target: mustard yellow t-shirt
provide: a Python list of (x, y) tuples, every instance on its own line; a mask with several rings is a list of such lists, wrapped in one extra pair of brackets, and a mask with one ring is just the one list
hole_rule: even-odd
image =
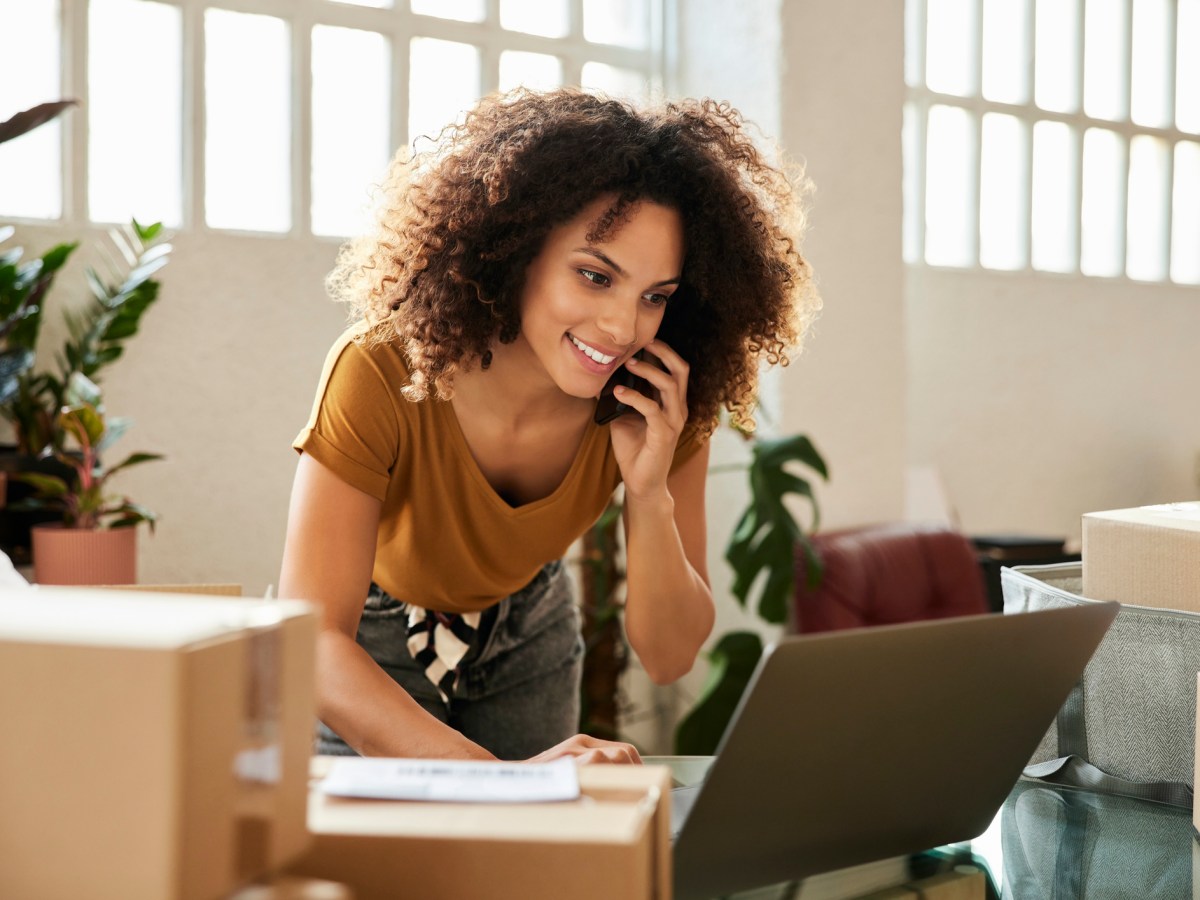
[[(489, 484), (471, 454), (450, 403), (433, 397), (419, 403), (406, 400), (399, 391), (410, 379), (401, 348), (390, 343), (367, 346), (355, 341), (359, 333), (352, 329), (341, 336), (328, 354), (309, 421), (293, 443), (352, 486), (382, 501), (372, 580), (397, 599), (437, 611), (461, 613), (481, 610), (524, 587), (547, 562), (559, 558), (599, 518), (621, 478), (609, 438), (609, 426), (588, 425), (575, 460), (561, 484), (548, 497), (513, 508)], [(689, 423), (679, 441), (673, 468), (694, 454), (704, 442)]]

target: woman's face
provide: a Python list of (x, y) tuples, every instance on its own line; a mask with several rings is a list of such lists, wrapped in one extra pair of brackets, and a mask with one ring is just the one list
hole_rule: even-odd
[(522, 325), (518, 344), (525, 343), (546, 376), (563, 392), (579, 398), (595, 398), (611, 375), (634, 353), (653, 340), (663, 318), (668, 299), (679, 286), (684, 256), (682, 219), (676, 210), (648, 201), (639, 201), (602, 241), (591, 243), (586, 238), (593, 225), (611, 206), (614, 198), (605, 195), (586, 206), (576, 217), (551, 231), (528, 269), (520, 302)]

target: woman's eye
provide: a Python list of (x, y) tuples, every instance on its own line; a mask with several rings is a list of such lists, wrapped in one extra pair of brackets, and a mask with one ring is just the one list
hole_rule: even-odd
[(669, 295), (658, 293), (648, 294), (643, 296), (652, 306), (661, 306), (666, 304), (669, 299)]
[(610, 283), (609, 277), (601, 273), (586, 269), (580, 267), (577, 271), (586, 279), (597, 285), (606, 286)]

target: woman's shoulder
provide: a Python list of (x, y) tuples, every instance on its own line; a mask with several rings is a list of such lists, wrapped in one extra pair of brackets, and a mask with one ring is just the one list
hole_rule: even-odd
[(358, 323), (349, 327), (338, 336), (329, 352), (327, 362), (328, 367), (346, 368), (355, 372), (373, 371), (385, 384), (400, 385), (407, 383), (410, 375), (404, 352), (398, 339), (382, 336), (368, 329), (365, 325)]

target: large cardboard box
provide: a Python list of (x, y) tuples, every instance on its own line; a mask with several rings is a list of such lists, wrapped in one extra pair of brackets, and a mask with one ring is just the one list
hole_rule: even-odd
[(400, 897), (440, 900), (485, 897), (489, 900), (612, 900), (667, 900), (671, 897), (670, 814), (670, 770), (664, 766), (591, 765), (579, 767), (581, 798), (573, 802), (522, 804), (466, 804), (357, 800), (326, 797), (315, 787), (332, 760), (317, 756), (313, 764), (314, 788), (310, 796), (309, 825), (314, 844), (288, 872), (347, 884), (359, 900), (393, 900)]
[(354, 900), (353, 894), (346, 886), (323, 880), (299, 878), (284, 877), (268, 879), (260, 883), (244, 887), (228, 897), (227, 900)]
[(1137, 508), (1090, 513), (1083, 516), (1083, 595), (1098, 600), (1115, 600), (1130, 604), (1200, 612), (1200, 502), (1184, 502)]
[(315, 704), (313, 676), (316, 615), (303, 603), (42, 587), (35, 590), (0, 591), (0, 718), (6, 730), (0, 754), (0, 897), (183, 900), (218, 898), (301, 853), (309, 840), (304, 823)]

